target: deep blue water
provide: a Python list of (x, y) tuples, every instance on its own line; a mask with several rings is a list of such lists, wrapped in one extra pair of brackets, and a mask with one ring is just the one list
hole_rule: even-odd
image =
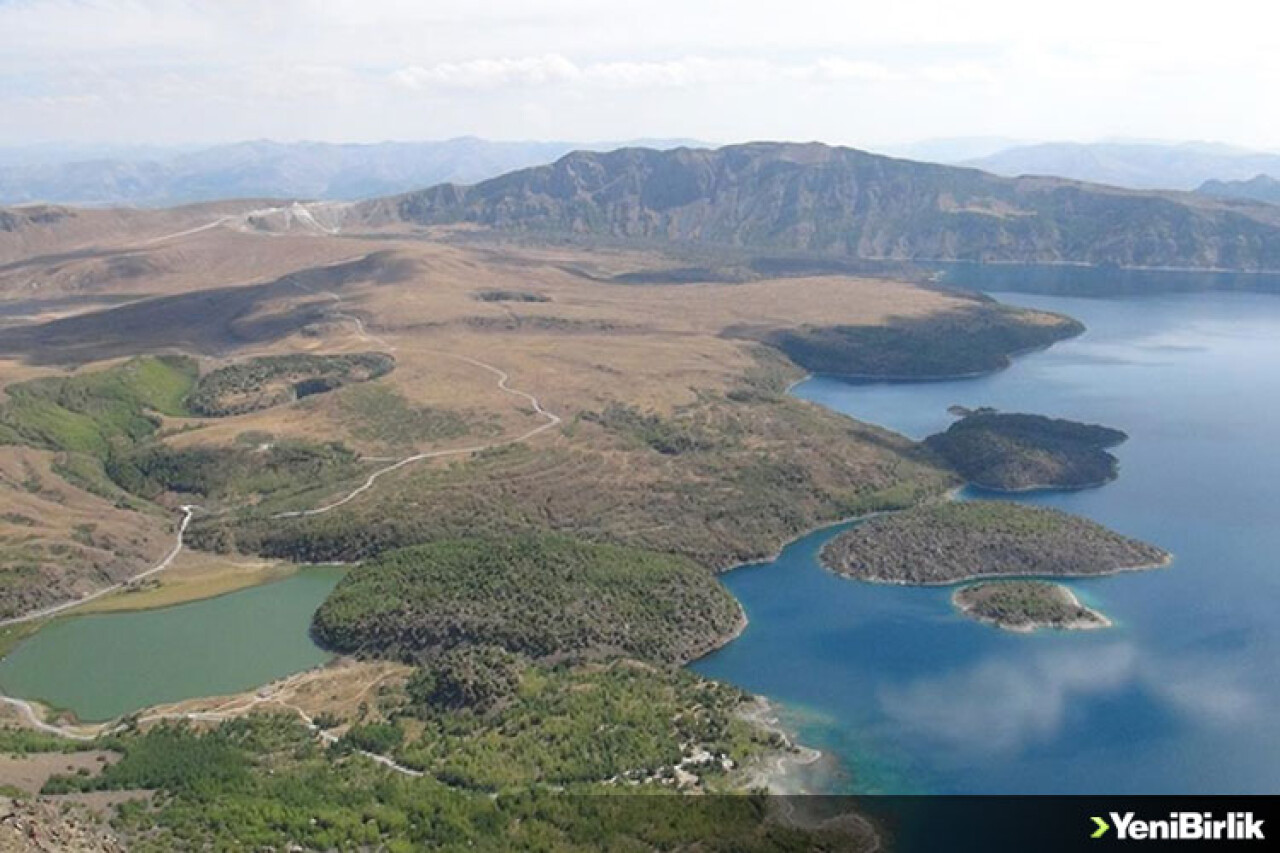
[(824, 790), (905, 793), (1280, 793), (1280, 349), (1280, 297), (1254, 294), (1214, 293), (1110, 299), (1010, 296), (1005, 301), (1069, 313), (1089, 326), (1086, 335), (1020, 359), (1007, 371), (982, 378), (931, 383), (856, 385), (821, 377), (798, 386), (798, 395), (918, 439), (947, 426), (949, 405), (988, 406), (1093, 421), (1123, 429), (1132, 437), (1116, 451), (1122, 462), (1120, 480), (1094, 491), (1038, 493), (1023, 499), (1081, 514), (1174, 552), (1171, 568), (1069, 583), (1079, 596), (1117, 622), (1109, 631), (1015, 634), (965, 620), (951, 611), (948, 589), (885, 587), (839, 578), (820, 569), (814, 555), (834, 529), (800, 539), (772, 563), (738, 569), (724, 578), (752, 620), (741, 637), (694, 668), (775, 699), (802, 741), (838, 759), (839, 769), (810, 781)]

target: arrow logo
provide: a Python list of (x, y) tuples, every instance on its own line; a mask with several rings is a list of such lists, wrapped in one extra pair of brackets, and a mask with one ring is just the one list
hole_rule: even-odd
[(1101, 838), (1110, 828), (1109, 824), (1104, 819), (1094, 816), (1091, 818), (1097, 827), (1090, 837), (1093, 839)]

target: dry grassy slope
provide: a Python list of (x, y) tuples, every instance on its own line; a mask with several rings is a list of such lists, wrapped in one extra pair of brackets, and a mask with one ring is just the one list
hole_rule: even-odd
[(172, 522), (164, 514), (133, 512), (69, 484), (51, 469), (56, 454), (24, 448), (0, 447), (0, 568), (0, 618), (12, 616), (43, 605), (78, 596), (123, 579), (159, 560), (171, 546)]
[(184, 206), (164, 210), (125, 208), (86, 209), (60, 205), (37, 204), (0, 208), (0, 263), (23, 261), (42, 256), (66, 254), (93, 249), (116, 250), (144, 244), (165, 235), (205, 225), (218, 218), (239, 215), (264, 205), (250, 199)]
[[(509, 373), (511, 386), (536, 394), (546, 408), (565, 417), (564, 428), (541, 435), (524, 448), (478, 460), (408, 466), (341, 510), (308, 522), (237, 524), (229, 537), (217, 522), (200, 525), (195, 540), (304, 557), (266, 534), (313, 535), (334, 555), (352, 551), (333, 537), (357, 535), (372, 547), (486, 528), (552, 527), (688, 553), (716, 567), (766, 554), (805, 527), (884, 500), (907, 500), (950, 481), (904, 441), (794, 400), (778, 399), (775, 391), (802, 372), (757, 343), (727, 338), (723, 330), (739, 325), (872, 324), (984, 308), (981, 301), (897, 282), (835, 276), (717, 284), (622, 286), (599, 283), (598, 277), (679, 264), (657, 252), (464, 245), (415, 236), (352, 237), (249, 229), (225, 223), (155, 243), (143, 251), (158, 271), (96, 290), (95, 297), (144, 294), (147, 298), (112, 307), (75, 305), (57, 319), (21, 320), (0, 331), (0, 385), (69, 368), (88, 370), (137, 353), (184, 352), (200, 358), (204, 369), (251, 356), (281, 353), (383, 351), (394, 354), (398, 367), (384, 379), (256, 413), (214, 421), (174, 420), (167, 424), (172, 445), (228, 444), (244, 432), (345, 442), (365, 454), (378, 456), (473, 445), (520, 434), (541, 422), (524, 402), (499, 391), (493, 374), (451, 356), (479, 359)], [(585, 420), (616, 402), (683, 428), (689, 426), (723, 435), (709, 451), (675, 456), (654, 450), (642, 437)], [(31, 259), (22, 275), (59, 293), (67, 261)], [(420, 428), (434, 413), (454, 414), (466, 424), (465, 434), (438, 435)], [(155, 223), (148, 219), (129, 233), (111, 232), (119, 247), (155, 237)], [(476, 296), (487, 289), (537, 295), (541, 302), (483, 301)], [(184, 209), (170, 225), (200, 228)], [(164, 523), (137, 517), (151, 531), (164, 532)], [(227, 214), (212, 210), (205, 224)]]
[[(488, 372), (448, 358), (449, 353), (482, 359), (511, 373), (513, 386), (532, 391), (553, 411), (570, 416), (622, 399), (642, 409), (664, 411), (696, 401), (698, 391), (727, 391), (755, 367), (759, 346), (720, 337), (724, 328), (746, 322), (780, 326), (840, 320), (871, 324), (973, 305), (969, 300), (898, 283), (842, 278), (788, 279), (733, 285), (721, 284), (631, 287), (602, 285), (562, 269), (563, 256), (514, 253), (497, 262), (477, 252), (442, 244), (398, 243), (382, 263), (413, 270), (405, 279), (388, 283), (360, 279), (334, 288), (344, 300), (318, 336), (296, 334), (248, 348), (232, 349), (211, 365), (252, 353), (378, 349), (395, 354), (397, 369), (378, 384), (394, 389), (410, 405), (465, 413), (479, 428), (496, 425), (504, 434), (526, 429), (538, 422), (508, 395), (500, 393)], [(216, 423), (174, 440), (182, 444), (230, 440), (238, 431), (255, 430), (314, 438), (341, 436), (370, 454), (405, 449), (351, 435), (352, 420), (344, 400), (364, 393), (355, 389)], [(538, 294), (546, 303), (479, 302), (474, 294), (490, 287)], [(287, 294), (267, 301), (263, 314), (281, 310), (292, 301)], [(652, 265), (658, 258), (622, 257), (619, 268)], [(471, 443), (475, 433), (438, 446)]]
[[(157, 212), (76, 211), (64, 227), (41, 225), (39, 235), (7, 234), (0, 229), (0, 327), (49, 321), (121, 305), (149, 297), (178, 295), (216, 288), (231, 288), (272, 282), (298, 270), (335, 264), (376, 251), (380, 243), (325, 239), (310, 229), (279, 233), (253, 228), (234, 215), (216, 207), (177, 211), (170, 219), (155, 219)], [(95, 220), (104, 216), (112, 217), (100, 228), (80, 226), (79, 216)], [(22, 245), (34, 240), (47, 245), (24, 253)]]
[[(910, 505), (955, 483), (946, 474), (915, 457), (907, 441), (793, 403), (746, 406), (738, 425), (743, 430), (756, 430), (710, 450), (670, 456), (598, 427), (576, 424), (571, 435), (538, 441), (538, 445), (464, 463), (405, 470), (385, 479), (378, 489), (326, 516), (283, 521), (261, 517), (202, 524), (193, 531), (193, 539), (210, 547), (231, 547), (299, 560), (358, 559), (391, 547), (436, 539), (550, 529), (685, 555), (717, 569), (767, 557), (785, 541), (814, 526), (864, 512)], [(718, 419), (725, 411), (721, 406), (691, 409), (697, 418)]]

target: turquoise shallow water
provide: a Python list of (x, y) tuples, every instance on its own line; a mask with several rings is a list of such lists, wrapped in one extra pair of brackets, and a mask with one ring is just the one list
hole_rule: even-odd
[(952, 403), (1040, 413), (1102, 423), (1128, 431), (1119, 480), (1098, 490), (1034, 494), (1023, 499), (1081, 514), (1174, 551), (1177, 561), (1166, 570), (1071, 582), (1078, 595), (1117, 622), (1111, 630), (1017, 635), (964, 620), (951, 611), (948, 590), (875, 586), (834, 577), (816, 565), (815, 552), (833, 531), (819, 532), (792, 545), (774, 562), (733, 571), (724, 580), (746, 608), (752, 623), (740, 638), (693, 668), (776, 699), (802, 740), (838, 758), (839, 768), (816, 783), (832, 791), (1007, 793), (1280, 792), (1280, 461), (1280, 298), (1264, 295), (1221, 293), (1112, 299), (1008, 296), (1007, 301), (1069, 313), (1090, 327), (1085, 336), (1020, 359), (1009, 370), (979, 379), (912, 384), (853, 384), (818, 377), (795, 389), (800, 396), (917, 438), (946, 427)]
[(206, 600), (156, 610), (70, 617), (51, 623), (0, 661), (0, 689), (11, 695), (40, 700), (75, 711), (83, 720), (103, 720), (159, 703), (241, 691), (323, 663), (332, 656), (315, 645), (309, 637), (310, 617), (341, 577), (341, 568), (305, 569), (285, 579)]

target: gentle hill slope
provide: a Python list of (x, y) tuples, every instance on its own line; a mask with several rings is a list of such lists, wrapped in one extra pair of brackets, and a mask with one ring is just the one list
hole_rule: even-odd
[(1256, 270), (1280, 268), (1280, 211), (1261, 205), (1227, 204), (1192, 194), (1141, 193), (1047, 178), (1006, 179), (975, 170), (913, 162), (818, 144), (754, 143), (714, 149), (623, 149), (607, 153), (573, 152), (550, 165), (521, 170), (469, 187), (449, 184), (359, 205), (351, 213), (349, 227), (405, 222), (422, 226), (466, 223), (530, 234), (715, 245), (841, 257), (1010, 263), (1054, 263)]

